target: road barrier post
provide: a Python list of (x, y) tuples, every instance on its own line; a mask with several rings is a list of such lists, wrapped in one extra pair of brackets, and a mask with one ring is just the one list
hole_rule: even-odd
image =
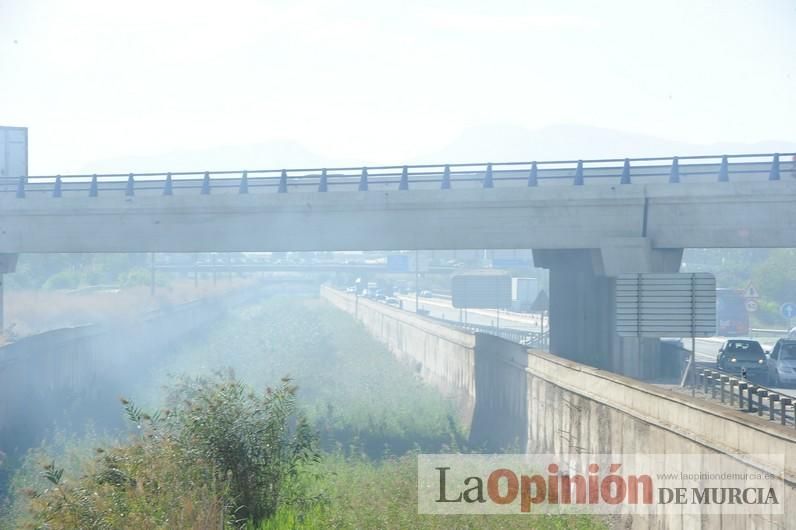
[(734, 387), (740, 383), (738, 379), (734, 378), (730, 378), (729, 381), (729, 396), (730, 400), (729, 405), (733, 407), (735, 401), (733, 391), (734, 393)]
[(758, 397), (758, 404), (757, 415), (762, 417), (763, 405), (763, 398), (768, 397), (768, 391), (759, 387), (755, 390)]
[(769, 396), (769, 418), (772, 422), (775, 418), (775, 403), (780, 400), (780, 395), (772, 392)]
[(720, 395), (721, 403), (725, 403), (725, 385), (729, 380), (729, 376), (723, 375), (720, 376), (721, 393)]
[[(787, 407), (792, 404), (792, 399), (788, 397), (781, 397), (780, 401), (781, 409), (781, 424), (786, 426), (787, 412)], [(796, 426), (796, 420), (795, 423)], [(796, 415), (796, 410), (795, 413)]]

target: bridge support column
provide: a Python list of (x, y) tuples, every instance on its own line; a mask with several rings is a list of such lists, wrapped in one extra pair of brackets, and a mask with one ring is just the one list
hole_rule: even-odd
[(549, 269), (550, 352), (575, 361), (610, 370), (610, 359), (605, 353), (612, 351), (613, 331), (613, 314), (612, 307), (613, 281), (597, 273), (601, 268), (599, 250), (534, 250), (534, 266)]
[[(550, 351), (557, 355), (600, 368), (637, 378), (650, 378), (660, 373), (662, 360), (659, 355), (659, 340), (652, 339), (621, 338), (615, 332), (615, 277), (622, 273), (659, 272), (678, 272), (683, 249), (653, 249), (648, 238), (617, 238), (604, 241), (600, 249), (578, 250), (534, 250), (535, 266), (550, 269)], [(678, 362), (673, 359), (664, 361)]]
[(0, 253), (0, 334), (3, 334), (5, 330), (4, 303), (4, 274), (15, 271), (17, 262), (18, 254), (10, 254)]

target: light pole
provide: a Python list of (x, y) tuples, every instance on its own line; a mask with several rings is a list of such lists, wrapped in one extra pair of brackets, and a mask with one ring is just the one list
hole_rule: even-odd
[(359, 287), (361, 282), (361, 278), (357, 278), (355, 281), (355, 319), (358, 318), (358, 305), (359, 291)]
[(150, 296), (154, 296), (155, 292), (155, 254), (153, 251), (150, 255)]
[(419, 250), (416, 250), (415, 263), (415, 307), (416, 313), (419, 313)]

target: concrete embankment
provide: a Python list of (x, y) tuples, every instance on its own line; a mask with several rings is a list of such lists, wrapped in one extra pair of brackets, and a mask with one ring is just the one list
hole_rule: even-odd
[[(628, 517), (627, 523), (636, 528), (796, 528), (796, 431), (764, 419), (662, 389), (642, 382), (533, 350), (492, 336), (479, 334), (467, 339), (464, 332), (456, 331), (455, 342), (468, 347), (452, 347), (448, 328), (425, 318), (372, 301), (359, 299), (355, 310), (353, 296), (323, 287), (322, 296), (337, 306), (357, 316), (374, 336), (384, 341), (396, 355), (421, 364), (419, 371), (450, 392), (461, 393), (465, 388), (473, 401), (470, 440), (477, 446), (495, 449), (519, 447), (530, 453), (546, 453), (560, 455), (601, 454), (653, 454), (738, 455), (739, 465), (750, 472), (771, 471), (785, 478), (785, 515), (737, 515), (710, 513), (692, 514), (649, 515)], [(784, 456), (784, 474), (777, 461), (779, 455)]]
[(118, 397), (127, 396), (160, 366), (160, 360), (169, 353), (176, 344), (190, 334), (195, 335), (221, 317), (227, 309), (267, 294), (263, 289), (248, 287), (243, 290), (167, 307), (113, 324), (95, 325), (56, 329), (24, 338), (0, 348), (0, 451), (9, 454), (17, 454), (38, 444), (55, 427), (67, 431), (82, 430), (89, 421), (99, 430), (120, 425), (123, 421)]

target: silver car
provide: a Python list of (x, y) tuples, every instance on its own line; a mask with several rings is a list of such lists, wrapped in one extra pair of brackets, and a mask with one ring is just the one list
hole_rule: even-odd
[(750, 378), (754, 378), (758, 377), (765, 378), (767, 369), (766, 362), (766, 354), (758, 341), (751, 339), (728, 339), (721, 347), (718, 353), (717, 364), (719, 370), (731, 373), (744, 374)]
[(768, 359), (768, 381), (771, 386), (787, 385), (796, 384), (796, 340), (790, 339), (779, 339), (775, 345)]

